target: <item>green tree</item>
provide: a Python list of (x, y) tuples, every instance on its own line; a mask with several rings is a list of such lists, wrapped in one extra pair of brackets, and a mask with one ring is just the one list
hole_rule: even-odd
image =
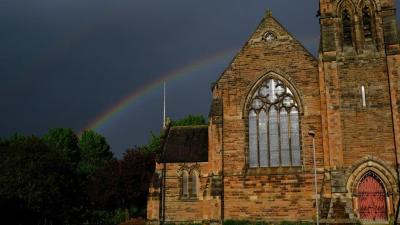
[(3, 147), (8, 146), (8, 141), (1, 138), (0, 139), (0, 147)]
[[(148, 151), (153, 153), (160, 154), (162, 150), (161, 147), (166, 134), (164, 130), (157, 135), (152, 132), (151, 131), (151, 136), (150, 140), (147, 144), (140, 147), (140, 149)], [(171, 127), (178, 126), (188, 126), (205, 125), (207, 124), (206, 120), (203, 115), (189, 115), (185, 117), (185, 118), (174, 121), (172, 121), (169, 123)]]
[(160, 133), (162, 134), (157, 135), (152, 132), (151, 133), (151, 138), (147, 145), (143, 145), (140, 149), (146, 151), (150, 153), (155, 153), (157, 154), (161, 152), (161, 146), (164, 135), (164, 132)]
[(203, 115), (188, 115), (188, 116), (182, 119), (174, 121), (172, 121), (171, 125), (174, 126), (187, 126), (202, 125), (206, 125), (206, 120)]
[(64, 158), (74, 166), (78, 164), (80, 156), (79, 157), (78, 139), (77, 135), (70, 129), (66, 128), (58, 128), (54, 129), (51, 129), (44, 135), (43, 140), (48, 144), (50, 148), (61, 153)]
[(107, 142), (105, 138), (99, 134), (91, 130), (88, 130), (83, 132), (78, 144), (80, 151), (80, 155), (81, 159), (78, 166), (78, 170), (83, 174), (88, 175), (92, 175), (98, 170), (102, 168), (113, 159), (113, 154), (110, 150), (110, 147)]
[(96, 212), (107, 211), (111, 212), (120, 209), (129, 212), (130, 216), (138, 216), (145, 217), (146, 213), (147, 194), (153, 175), (155, 168), (155, 154), (147, 150), (136, 147), (125, 152), (122, 160), (114, 160), (105, 167), (97, 172), (91, 177), (88, 185), (90, 200), (93, 204)]
[(73, 170), (59, 153), (51, 150), (40, 138), (34, 137), (24, 137), (20, 135), (15, 135), (9, 140), (9, 144), (0, 147), (0, 207), (3, 215), (2, 220), (7, 222), (7, 224), (63, 224), (73, 220), (70, 213), (74, 207), (76, 194), (75, 189), (75, 178)]
[(398, 40), (400, 44), (400, 26), (398, 26)]

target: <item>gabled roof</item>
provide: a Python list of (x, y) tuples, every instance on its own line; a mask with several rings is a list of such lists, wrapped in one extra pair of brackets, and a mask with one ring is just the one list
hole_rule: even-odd
[[(298, 45), (307, 56), (314, 61), (317, 61), (317, 58), (312, 54), (303, 46), (301, 42), (296, 39), (272, 14), (271, 11), (268, 10), (263, 18), (257, 27), (255, 31), (251, 34), (249, 38), (239, 51), (233, 58), (230, 62), (228, 67), (224, 70), (217, 80), (213, 84), (212, 88), (214, 88), (225, 74), (226, 74), (228, 70), (230, 70), (232, 65), (241, 57), (246, 57), (246, 50), (248, 46), (252, 45), (254, 40), (261, 39), (256, 36), (260, 36), (260, 33), (263, 33), (273, 27), (275, 28), (275, 30), (290, 37), (294, 41), (296, 45)], [(268, 48), (266, 48), (265, 51), (268, 51)]]
[(165, 140), (163, 144), (163, 152), (161, 157), (159, 161), (161, 163), (178, 163), (201, 162), (208, 162), (208, 126), (204, 125), (205, 126), (193, 126), (171, 127), (169, 130)]

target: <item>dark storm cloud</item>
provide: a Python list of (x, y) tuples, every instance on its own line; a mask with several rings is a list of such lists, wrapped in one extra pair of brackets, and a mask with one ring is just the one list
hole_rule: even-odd
[[(0, 112), (0, 136), (6, 137), (14, 132), (41, 135), (51, 127), (70, 127), (78, 131), (101, 113), (108, 109), (125, 96), (168, 71), (183, 67), (209, 55), (227, 49), (240, 49), (257, 26), (267, 9), (272, 9), (274, 16), (314, 54), (318, 46), (319, 30), (318, 21), (316, 17), (317, 1), (272, 0), (268, 1), (252, 0), (119, 0), (14, 0), (12, 1), (0, 1), (0, 51), (0, 98), (2, 106)], [(158, 132), (161, 124), (161, 88), (154, 90), (134, 103), (125, 111), (117, 116), (98, 131), (107, 137), (117, 155), (121, 154), (126, 148), (147, 142), (150, 131)], [(218, 63), (205, 67), (189, 76), (168, 84), (168, 115), (175, 119), (190, 114), (208, 114), (210, 100), (210, 83), (216, 80), (233, 55)]]

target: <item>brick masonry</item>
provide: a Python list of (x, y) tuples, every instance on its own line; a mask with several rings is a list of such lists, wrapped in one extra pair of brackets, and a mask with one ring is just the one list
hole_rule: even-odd
[[(342, 1), (320, 0), (321, 43), (318, 58), (313, 56), (268, 12), (256, 30), (213, 87), (213, 102), (222, 102), (222, 115), (214, 114), (210, 115), (208, 163), (166, 163), (165, 185), (156, 181), (162, 174), (164, 164), (158, 164), (155, 181), (149, 191), (148, 210), (148, 220), (153, 223), (166, 222), (206, 221), (219, 223), (224, 219), (238, 219), (272, 221), (293, 220), (314, 221), (316, 212), (315, 208), (312, 139), (308, 134), (310, 130), (315, 131), (316, 155), (320, 215), (325, 222), (350, 222), (359, 217), (357, 183), (369, 171), (380, 177), (387, 193), (387, 219), (395, 215), (398, 199), (398, 179), (397, 167), (400, 156), (399, 117), (400, 105), (400, 47), (398, 43), (395, 14), (395, 2), (391, 0), (370, 1), (346, 0)], [(261, 81), (272, 74), (277, 75), (296, 90), (301, 110), (301, 141), (302, 167), (248, 168), (248, 123), (247, 113), (248, 95)], [(195, 199), (181, 199), (181, 179), (179, 174), (180, 168), (195, 169), (200, 173), (199, 196)], [(341, 9), (348, 7), (353, 19), (353, 46), (343, 46), (342, 40)], [(366, 4), (373, 8), (374, 35), (371, 41), (364, 38), (360, 12)], [(265, 40), (264, 35), (269, 32), (275, 33), (276, 39), (272, 41)], [(361, 86), (366, 90), (366, 107), (362, 105)], [(164, 203), (160, 202), (162, 186), (165, 191)]]

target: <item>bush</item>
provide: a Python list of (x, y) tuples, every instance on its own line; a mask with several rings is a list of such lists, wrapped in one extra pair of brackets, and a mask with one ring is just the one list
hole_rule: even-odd
[(312, 222), (298, 221), (283, 221), (279, 224), (282, 225), (310, 225), (314, 224)]
[(135, 219), (130, 219), (130, 220), (123, 223), (120, 225), (144, 225), (146, 224), (146, 220), (141, 218), (133, 218)]
[(90, 225), (118, 225), (128, 220), (129, 216), (127, 211), (122, 209), (118, 209), (112, 212), (103, 210), (98, 210), (93, 212), (93, 217), (91, 222)]
[(259, 221), (254, 224), (256, 225), (268, 225), (270, 224), (264, 221)]
[(267, 225), (271, 224), (288, 225), (310, 225), (314, 224), (312, 222), (296, 221), (283, 221), (279, 223), (271, 223), (263, 221), (256, 221), (240, 220), (226, 220), (225, 222), (224, 220), (224, 225)]
[(254, 223), (249, 222), (251, 221), (245, 220), (227, 220), (222, 224), (227, 225), (251, 225)]

